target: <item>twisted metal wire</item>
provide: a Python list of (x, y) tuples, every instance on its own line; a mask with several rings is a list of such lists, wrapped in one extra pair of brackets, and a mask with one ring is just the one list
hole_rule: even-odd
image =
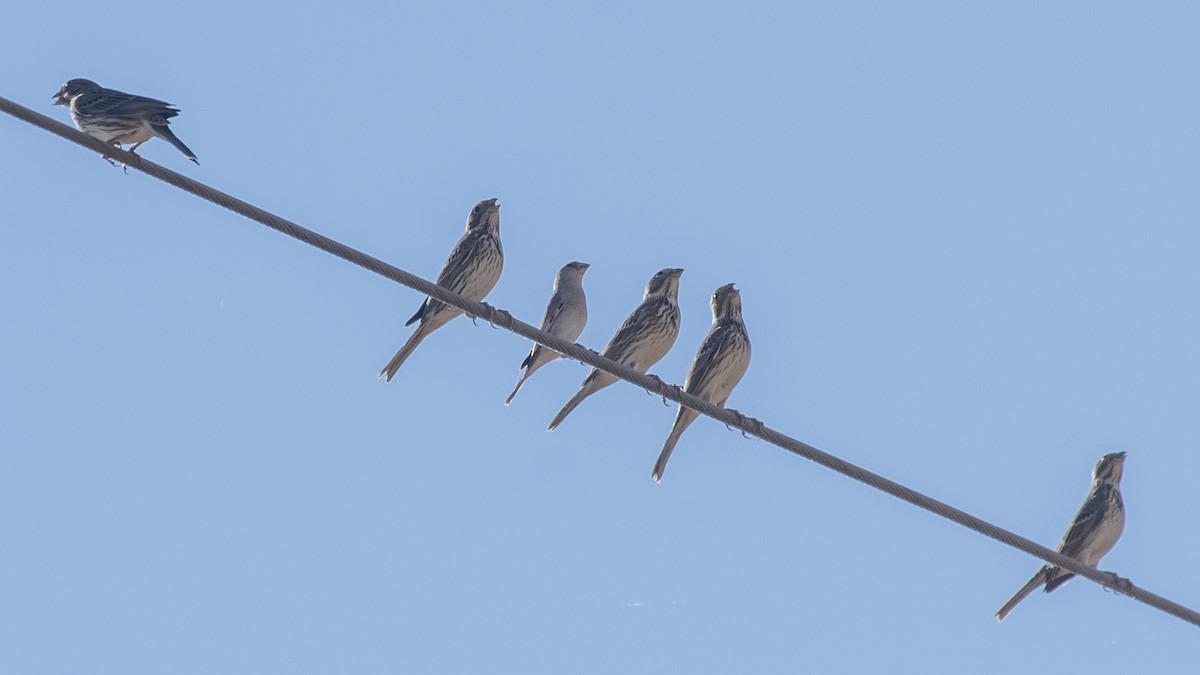
[(512, 317), (507, 311), (482, 302), (474, 302), (433, 283), (267, 211), (131, 153), (97, 140), (53, 119), (0, 97), (0, 110), (29, 123), (287, 235), (455, 307), (515, 333), (719, 421), (750, 436), (758, 438), (951, 521), (1200, 627), (1200, 613), (1140, 587), (1112, 572), (1101, 571), (984, 520), (781, 433), (733, 409), (722, 408), (667, 384), (655, 375), (639, 373), (578, 344), (570, 343)]

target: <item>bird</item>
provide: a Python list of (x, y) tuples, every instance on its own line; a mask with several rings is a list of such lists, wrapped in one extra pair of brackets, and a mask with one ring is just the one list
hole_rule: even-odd
[[(655, 273), (648, 282), (641, 304), (628, 316), (604, 349), (603, 356), (643, 374), (668, 352), (677, 338), (680, 319), (678, 300), (679, 280), (683, 270), (678, 268), (667, 268)], [(590, 395), (616, 382), (618, 377), (594, 368), (582, 383), (580, 389), (555, 416), (546, 431), (554, 431), (571, 411)]]
[[(466, 230), (449, 255), (436, 280), (437, 285), (479, 303), (493, 288), (501, 275), (503, 264), (503, 253), (499, 235), (499, 203), (493, 198), (480, 201), (471, 210), (466, 221)], [(377, 376), (389, 383), (399, 368), (421, 342), (431, 333), (464, 312), (428, 296), (405, 325), (420, 321), (418, 327)]]
[[(545, 311), (541, 326), (542, 330), (569, 342), (574, 342), (580, 335), (587, 321), (586, 297), (582, 285), (582, 277), (589, 267), (587, 263), (575, 261), (567, 264), (558, 271), (554, 283), (552, 295)], [(524, 370), (512, 392), (505, 401), (505, 405), (509, 405), (528, 378), (541, 367), (563, 355), (536, 342), (527, 356), (520, 364), (520, 368)]]
[[(1092, 486), (1087, 498), (1057, 548), (1059, 553), (1076, 559), (1088, 566), (1095, 567), (1103, 556), (1115, 545), (1123, 530), (1125, 519), (1125, 511), (1119, 488), (1126, 452), (1117, 452), (1104, 455), (1094, 468)], [(1068, 581), (1075, 574), (1046, 563), (996, 614), (995, 618), (1002, 622), (1016, 605), (1041, 585), (1045, 583), (1045, 592), (1049, 593)]]
[(172, 144), (187, 158), (198, 164), (196, 156), (169, 128), (169, 120), (180, 112), (175, 106), (162, 101), (105, 88), (90, 80), (77, 78), (66, 82), (52, 98), (53, 104), (67, 106), (75, 124), (81, 132), (115, 146), (127, 143), (133, 144), (129, 150), (132, 154), (143, 143), (156, 136), (162, 138)]
[[(751, 346), (742, 316), (740, 292), (730, 283), (718, 288), (710, 299), (713, 321), (693, 360), (684, 385), (684, 391), (722, 407), (747, 370), (751, 356)], [(680, 404), (675, 420), (651, 474), (654, 482), (660, 482), (671, 454), (683, 432), (698, 417), (699, 413)]]

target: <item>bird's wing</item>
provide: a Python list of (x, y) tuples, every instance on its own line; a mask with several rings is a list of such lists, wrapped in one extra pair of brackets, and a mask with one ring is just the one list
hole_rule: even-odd
[(467, 233), (460, 239), (448, 257), (436, 280), (438, 285), (456, 292), (462, 293), (477, 266), (477, 250), (484, 241), (487, 233), (481, 228)]
[(731, 352), (737, 350), (740, 342), (736, 333), (743, 330), (741, 326), (731, 321), (722, 321), (712, 328), (698, 350), (686, 380), (684, 388), (689, 393), (706, 398), (722, 406), (723, 401), (717, 402), (716, 398), (723, 395), (727, 396), (729, 391), (713, 392), (714, 379), (731, 380), (721, 383), (722, 388), (727, 387), (731, 390), (744, 372), (744, 365), (740, 372), (735, 372), (738, 366), (729, 360), (737, 356)]
[(85, 95), (76, 100), (75, 106), (78, 113), (85, 116), (100, 115), (123, 117), (134, 117), (155, 114), (161, 115), (168, 118), (177, 115), (179, 111), (166, 102), (109, 89), (105, 89), (101, 92), (91, 95)]
[(721, 362), (724, 352), (728, 351), (731, 346), (731, 341), (727, 339), (728, 333), (728, 327), (719, 323), (708, 333), (697, 352), (685, 381), (685, 391), (698, 396), (707, 389), (716, 371), (716, 365)]
[(644, 302), (637, 307), (619, 328), (603, 351), (604, 356), (625, 365), (629, 365), (626, 361), (632, 356), (643, 340), (638, 337), (646, 328), (661, 320), (662, 315), (670, 310), (667, 298), (655, 297)]
[(567, 304), (561, 294), (556, 294), (551, 300), (547, 307), (542, 321), (541, 328), (544, 331), (553, 333), (552, 329), (556, 321)]
[(1090, 494), (1060, 543), (1058, 550), (1064, 555), (1074, 558), (1078, 558), (1081, 552), (1085, 549), (1097, 532), (1104, 512), (1105, 498), (1101, 490)]

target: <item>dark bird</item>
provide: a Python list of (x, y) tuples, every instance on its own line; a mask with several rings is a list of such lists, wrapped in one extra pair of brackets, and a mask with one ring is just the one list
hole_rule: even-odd
[(198, 164), (196, 156), (169, 128), (169, 119), (179, 114), (179, 110), (172, 105), (162, 101), (105, 88), (89, 80), (78, 78), (67, 81), (53, 97), (54, 105), (68, 106), (74, 123), (81, 132), (115, 146), (133, 143), (128, 152), (135, 152), (140, 145), (156, 136), (167, 140), (189, 159)]

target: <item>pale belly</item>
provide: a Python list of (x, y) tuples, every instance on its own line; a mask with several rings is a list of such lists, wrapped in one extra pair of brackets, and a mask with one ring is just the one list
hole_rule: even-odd
[(118, 144), (134, 144), (144, 142), (154, 137), (154, 132), (146, 121), (138, 119), (114, 118), (84, 118), (73, 116), (76, 126), (84, 133), (107, 143)]

